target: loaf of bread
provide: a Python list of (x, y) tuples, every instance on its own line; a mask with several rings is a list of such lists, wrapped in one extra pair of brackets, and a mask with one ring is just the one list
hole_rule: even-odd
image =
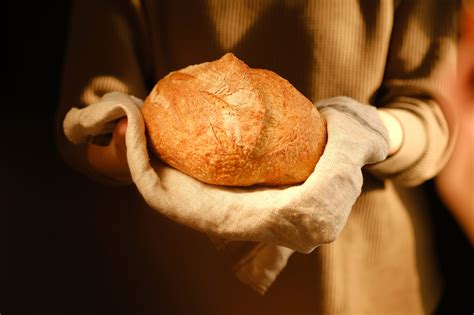
[(271, 185), (295, 184), (304, 181), (313, 171), (326, 143), (326, 123), (313, 104), (287, 81), (272, 71), (250, 68), (230, 52), (218, 60), (190, 66), (170, 73), (158, 82), (145, 101), (142, 110), (147, 132), (148, 144), (155, 155), (171, 166), (205, 183), (229, 186), (247, 186), (256, 184)]

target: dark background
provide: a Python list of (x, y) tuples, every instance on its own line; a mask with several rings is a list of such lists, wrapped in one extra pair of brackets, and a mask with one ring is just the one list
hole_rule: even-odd
[[(66, 41), (70, 1), (8, 1), (7, 26), (6, 88), (2, 104), (2, 140), (0, 234), (1, 244), (0, 265), (2, 273), (0, 280), (0, 311), (1, 315), (18, 314), (141, 314), (129, 304), (129, 297), (121, 296), (112, 273), (107, 272), (112, 264), (102, 241), (101, 222), (110, 218), (113, 211), (101, 209), (89, 209), (85, 203), (82, 211), (78, 211), (81, 207), (68, 208), (69, 200), (77, 200), (77, 192), (93, 198), (96, 185), (71, 170), (64, 164), (55, 148), (53, 134), (53, 119), (57, 103), (64, 49)], [(454, 221), (436, 197), (432, 183), (428, 183), (427, 188), (433, 197), (434, 211), (441, 265), (447, 280), (447, 290), (439, 314), (458, 312), (472, 314), (472, 276), (472, 249)], [(114, 213), (114, 220), (120, 220), (120, 213)], [(115, 189), (104, 193), (115, 194)], [(123, 228), (127, 222), (119, 222)], [(158, 304), (164, 300), (157, 299)]]
[(68, 208), (69, 201), (77, 199), (71, 191), (94, 190), (94, 184), (78, 176), (64, 164), (55, 148), (53, 133), (53, 120), (57, 103), (64, 49), (66, 42), (70, 1), (9, 1), (7, 14), (7, 42), (4, 46), (8, 53), (5, 59), (7, 86), (3, 93), (8, 97), (2, 101), (2, 138), (1, 223), (2, 250), (0, 256), (2, 267), (1, 280), (0, 313), (4, 315), (17, 314), (121, 314), (124, 306), (114, 291), (113, 279), (104, 279), (99, 253), (100, 245), (97, 241), (97, 217), (85, 207), (81, 213)]

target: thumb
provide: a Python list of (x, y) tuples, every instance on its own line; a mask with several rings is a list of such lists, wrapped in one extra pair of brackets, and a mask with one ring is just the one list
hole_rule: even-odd
[(116, 125), (113, 130), (112, 135), (113, 133), (113, 139), (112, 137), (115, 146), (118, 151), (126, 151), (125, 137), (126, 133), (127, 125), (127, 118), (122, 118)]

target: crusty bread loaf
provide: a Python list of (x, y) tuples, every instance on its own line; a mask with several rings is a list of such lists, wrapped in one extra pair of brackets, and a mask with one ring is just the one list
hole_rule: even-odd
[(313, 171), (326, 143), (326, 126), (325, 121), (313, 104), (300, 93), (287, 81), (271, 71), (251, 68), (232, 54), (228, 53), (216, 61), (190, 66), (178, 71), (172, 72), (158, 82), (145, 101), (142, 110), (147, 132), (147, 136), (151, 150), (162, 160), (179, 170), (201, 181), (212, 184), (232, 186), (247, 186), (255, 184), (276, 185), (300, 183), (305, 180)]

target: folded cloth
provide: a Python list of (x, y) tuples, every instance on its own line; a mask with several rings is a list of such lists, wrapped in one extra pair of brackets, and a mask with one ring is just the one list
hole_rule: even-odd
[(72, 108), (64, 119), (64, 133), (72, 143), (85, 143), (93, 136), (111, 131), (116, 120), (124, 116), (128, 118), (126, 137), (127, 157), (133, 181), (146, 202), (155, 210), (177, 222), (205, 233), (224, 247), (232, 247), (233, 241), (249, 241), (256, 242), (252, 249), (239, 259), (235, 267), (238, 278), (262, 294), (269, 288), (294, 251), (308, 253), (318, 246), (333, 241), (342, 230), (352, 206), (361, 192), (362, 182), (362, 166), (385, 160), (388, 150), (388, 134), (374, 107), (361, 104), (347, 97), (339, 97), (320, 101), (316, 105), (327, 121), (328, 139), (325, 149), (313, 172), (304, 183), (292, 186), (239, 188), (216, 186), (201, 182), (167, 165), (148, 153), (143, 119), (139, 108), (141, 101), (126, 94), (112, 92), (103, 96), (102, 100), (83, 109)]

